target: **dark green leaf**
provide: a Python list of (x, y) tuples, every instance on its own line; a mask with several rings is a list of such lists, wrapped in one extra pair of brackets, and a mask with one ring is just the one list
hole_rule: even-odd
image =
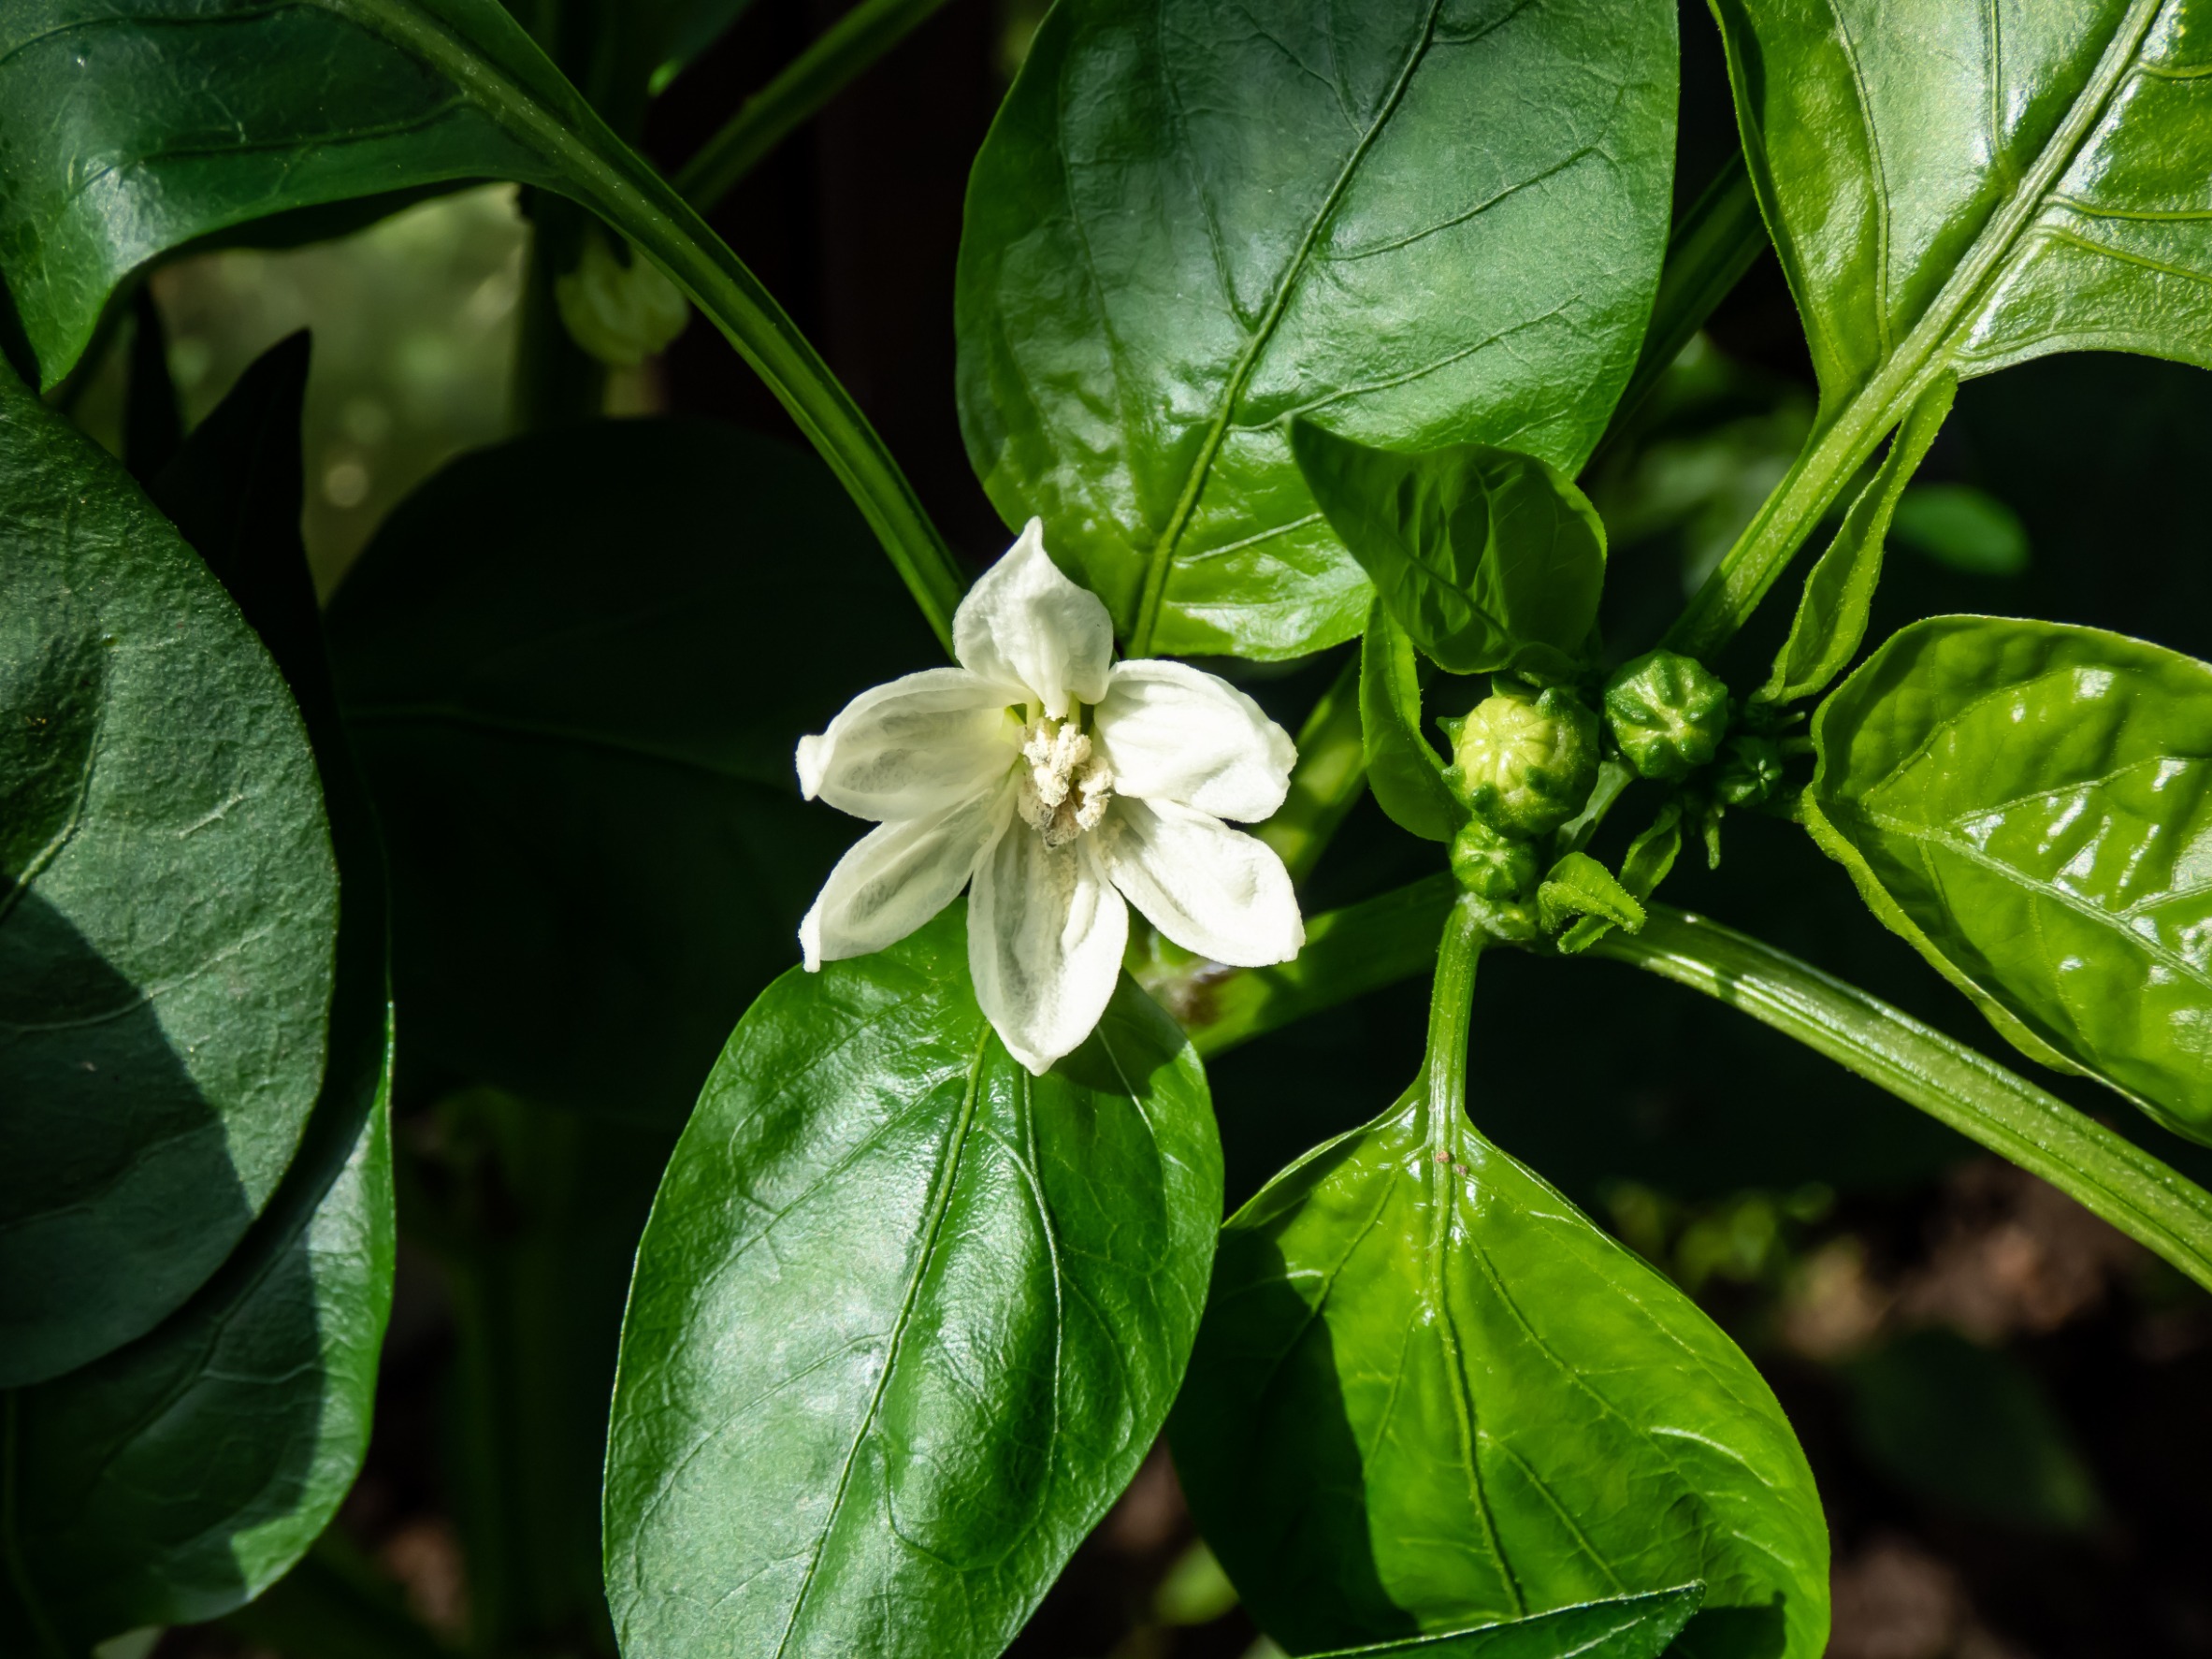
[(1829, 547), (1810, 571), (1787, 639), (1776, 656), (1768, 682), (1752, 696), (1755, 702), (1783, 703), (1816, 694), (1848, 665), (1862, 642), (1883, 561), (1884, 540), (1901, 495), (1946, 418), (1956, 395), (1957, 380), (1945, 375), (1918, 402), (1899, 427), (1885, 461), (1852, 505)]
[(2212, 891), (2202, 875), (2212, 848), (2212, 667), (2170, 651), (2101, 631), (2049, 623), (1939, 616), (1895, 634), (1819, 708), (1812, 727), (1819, 762), (1802, 806), (1814, 838), (1848, 869), (1872, 909), (1973, 1000), (2003, 1035), (2033, 1059), (2104, 1079), (2177, 1132), (2212, 1144)]
[(608, 1594), (628, 1659), (719, 1652), (987, 1659), (998, 1653), (1145, 1455), (1180, 1378), (1203, 1299), (1222, 1192), (1219, 1148), (1201, 1068), (1178, 1031), (1126, 979), (1093, 1038), (1040, 1080), (1008, 1058), (976, 1008), (968, 977), (963, 904), (887, 952), (780, 978), (739, 1024), (669, 1167), (639, 1254), (614, 1409), (606, 1502)]
[(1674, 1651), (1699, 1658), (1816, 1659), (1827, 1635), (1827, 1536), (1810, 1471), (1779, 1407), (1745, 1357), (1676, 1289), (1580, 1216), (1562, 1195), (1458, 1119), (1432, 1137), (1424, 1090), (1416, 1089), (1371, 1123), (1315, 1150), (1274, 1180), (1224, 1228), (1206, 1323), (1169, 1432), (1194, 1515), (1257, 1620), (1288, 1647), (1314, 1649), (1440, 1631), (1703, 1580), (1707, 1606)]
[[(798, 799), (795, 743), (866, 686), (933, 661), (935, 650), (834, 481), (811, 456), (730, 427), (693, 421), (599, 423), (522, 440), (458, 461), (395, 512), (333, 600), (327, 623), (349, 722), (370, 780), (396, 872), (395, 974), (411, 1055), (468, 1080), (490, 1082), (533, 1100), (680, 1121), (732, 1025), (754, 994), (797, 957), (796, 923), (839, 852), (862, 827)], [(732, 618), (763, 619), (734, 647)]]
[(1698, 1609), (1704, 1594), (1701, 1583), (1653, 1594), (1590, 1603), (1528, 1618), (1456, 1632), (1337, 1651), (1315, 1659), (1658, 1659)]
[(1469, 812), (1445, 780), (1445, 763), (1421, 731), (1421, 692), (1419, 668), (1411, 642), (1378, 598), (1361, 645), (1360, 703), (1369, 786), (1382, 810), (1404, 829), (1426, 839), (1449, 843)]
[(385, 911), (380, 854), (330, 694), (300, 525), (299, 418), (307, 371), (306, 338), (297, 336), (253, 366), (155, 483), (157, 495), (224, 582), (290, 681), (316, 750), (344, 885), (323, 1089), (297, 1155), (266, 1211), (210, 1280), (155, 1330), (90, 1365), (11, 1396), (16, 1454), (4, 1501), (15, 1529), (9, 1582), (22, 1602), (0, 1617), (44, 1627), (76, 1648), (137, 1626), (201, 1621), (235, 1609), (286, 1572), (326, 1525), (359, 1468), (368, 1437), (381, 1342), (391, 1296), (395, 1243), (388, 1119), (392, 1029), (384, 969)]
[(2008, 577), (2025, 573), (2031, 560), (2026, 528), (2007, 505), (1984, 492), (1967, 485), (1939, 484), (1910, 487), (1900, 499), (1893, 519), (1893, 534), (1901, 541), (1943, 565), (1975, 576)]
[(1605, 529), (1587, 499), (1568, 477), (1534, 457), (1470, 443), (1410, 456), (1342, 440), (1302, 417), (1291, 425), (1292, 448), (1302, 475), (1325, 516), (1419, 650), (1450, 672), (1465, 674), (1507, 670), (1546, 682), (1570, 678), (1587, 662), (1605, 571)]
[(2079, 1533), (2095, 1524), (2102, 1508), (2094, 1479), (2059, 1411), (2032, 1373), (2002, 1350), (1984, 1349), (1946, 1330), (1918, 1331), (1846, 1367), (1857, 1439), (1871, 1463), (1907, 1491), (2001, 1526), (2037, 1532)]
[(282, 678), (221, 587), (114, 463), (0, 372), (0, 1386), (56, 1376), (145, 1333), (183, 1303), (232, 1249), (283, 1176), (323, 1082), (338, 918), (338, 880), (311, 747)]
[(1668, 229), (1674, 105), (1675, 14), (1662, 0), (1531, 5), (1513, 0), (1373, 0), (1354, 9), (1307, 0), (1253, 11), (1221, 0), (1066, 0), (1048, 14), (975, 167), (956, 301), (961, 422), (977, 472), (1009, 524), (1042, 515), (1059, 556), (1106, 601), (1132, 650), (1289, 657), (1354, 635), (1365, 618), (1368, 586), (1318, 512), (1288, 449), (1288, 417), (1309, 412), (1359, 442), (1418, 451), (1467, 440), (1510, 445), (1572, 474), (1595, 446), (1639, 351)]

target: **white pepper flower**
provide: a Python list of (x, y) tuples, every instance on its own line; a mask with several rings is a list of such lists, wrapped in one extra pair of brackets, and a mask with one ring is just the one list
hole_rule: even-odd
[(1168, 659), (1112, 662), (1112, 626), (1103, 602), (1062, 574), (1044, 549), (1041, 522), (1032, 519), (1009, 553), (976, 583), (954, 616), (956, 668), (921, 671), (863, 693), (797, 750), (802, 793), (877, 824), (838, 863), (799, 930), (806, 967), (879, 950), (914, 931), (969, 887), (969, 963), (979, 1004), (1009, 1051), (1037, 1075), (1085, 1040), (1104, 1012), (1121, 969), (1131, 902), (1173, 943), (1225, 965), (1256, 966), (1290, 960), (1304, 944), (1303, 925), (1287, 871), (1270, 847), (1222, 821), (1262, 821), (1281, 806), (1295, 752), (1290, 738), (1250, 698), (1216, 676)]

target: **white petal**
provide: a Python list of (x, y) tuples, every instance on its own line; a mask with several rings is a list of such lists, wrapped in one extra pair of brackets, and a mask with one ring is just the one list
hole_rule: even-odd
[(1097, 708), (1096, 726), (1118, 794), (1180, 803), (1217, 817), (1254, 823), (1272, 815), (1284, 800), (1296, 753), (1294, 742), (1251, 698), (1218, 677), (1178, 662), (1145, 658), (1114, 667), (1106, 697)]
[(1061, 719), (1069, 713), (1071, 698), (1096, 704), (1106, 693), (1112, 649), (1112, 623), (1102, 600), (1061, 573), (1045, 550), (1041, 520), (1032, 518), (1012, 548), (974, 584), (954, 616), (955, 655), (961, 666), (990, 680), (1028, 689), (1043, 702), (1045, 713)]
[(946, 668), (913, 673), (865, 692), (843, 709), (824, 733), (801, 739), (796, 759), (802, 793), (862, 818), (895, 820), (929, 816), (992, 790), (1019, 755), (1019, 731), (1007, 719), (1005, 689), (962, 669)]
[(1019, 823), (998, 842), (976, 869), (969, 913), (970, 971), (980, 1005), (1010, 1053), (1038, 1076), (1085, 1040), (1103, 1015), (1120, 975), (1128, 926), (1126, 906), (1100, 866), (1089, 838), (1048, 851), (1041, 837)]
[(1304, 945), (1304, 928), (1290, 878), (1279, 856), (1265, 844), (1207, 815), (1172, 802), (1117, 798), (1100, 833), (1104, 860), (1113, 883), (1164, 934), (1179, 945), (1225, 965), (1258, 966), (1291, 960)]
[(940, 912), (964, 887), (993, 839), (1003, 834), (1013, 815), (1014, 791), (1010, 785), (934, 815), (883, 824), (860, 839), (837, 863), (799, 929), (805, 966), (811, 972), (822, 962), (872, 953), (904, 938)]

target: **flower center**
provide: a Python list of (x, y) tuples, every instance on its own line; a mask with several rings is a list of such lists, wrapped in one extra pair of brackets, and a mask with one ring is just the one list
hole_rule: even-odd
[(1020, 756), (1026, 769), (1019, 783), (1019, 810), (1023, 820), (1038, 831), (1048, 848), (1060, 848), (1100, 825), (1112, 796), (1113, 775), (1103, 758), (1094, 757), (1092, 738), (1081, 730), (1076, 714), (1063, 721), (1045, 715), (1024, 727)]

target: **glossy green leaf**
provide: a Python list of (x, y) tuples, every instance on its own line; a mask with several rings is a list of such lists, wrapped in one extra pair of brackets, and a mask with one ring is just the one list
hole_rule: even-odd
[[(373, 788), (396, 873), (395, 968), (400, 1014), (418, 1061), (541, 1102), (680, 1121), (730, 1031), (753, 996), (797, 957), (798, 918), (859, 824), (799, 801), (794, 745), (866, 686), (935, 661), (933, 645), (826, 469), (784, 444), (707, 422), (628, 421), (593, 424), (524, 439), (457, 461), (394, 512), (334, 598), (327, 623), (347, 716)], [(776, 618), (732, 649), (732, 618)]]
[(2075, 5), (1988, 7), (1967, 0), (1916, 0), (1904, 12), (1875, 0), (1721, 0), (1755, 177), (1806, 325), (1825, 399), (1853, 396), (1931, 318), (1963, 377), (2060, 350), (2128, 349), (2212, 366), (2212, 227), (2201, 189), (2212, 161), (2212, 108), (2205, 101), (2202, 0), (2078, 0)]
[(1978, 617), (1933, 617), (1895, 634), (1819, 708), (1812, 729), (1819, 763), (1802, 801), (1808, 827), (1823, 849), (1846, 866), (1872, 911), (1971, 997), (2004, 1036), (2034, 1059), (2104, 1080), (2177, 1132), (2212, 1144), (2212, 894), (2202, 875), (2212, 850), (2212, 667), (2139, 641), (2060, 624)]
[(1290, 1647), (1314, 1649), (1441, 1630), (1704, 1580), (1707, 1604), (1672, 1652), (1699, 1658), (1816, 1659), (1827, 1635), (1827, 1536), (1810, 1470), (1779, 1407), (1748, 1360), (1679, 1291), (1578, 1214), (1566, 1199), (1458, 1118), (1436, 1132), (1419, 1088), (1374, 1121), (1313, 1151), (1277, 1177), (1224, 1228), (1207, 1319), (1170, 1433), (1192, 1509), (1259, 1623)]
[(1776, 656), (1768, 681), (1752, 697), (1754, 702), (1783, 703), (1816, 694), (1847, 667), (1863, 641), (1883, 563), (1884, 541), (1899, 499), (1947, 416), (1956, 394), (1957, 381), (1945, 375), (1920, 400), (1898, 429), (1885, 460), (1853, 503), (1832, 542), (1809, 573), (1787, 638)]
[(1368, 783), (1379, 804), (1392, 819), (1410, 831), (1429, 840), (1450, 842), (1469, 812), (1445, 780), (1445, 763), (1421, 730), (1422, 703), (1419, 667), (1411, 641), (1378, 598), (1362, 642), (1359, 697)]
[(1066, 0), (1045, 19), (971, 180), (957, 298), (961, 425), (979, 477), (1009, 524), (1042, 515), (1057, 555), (1105, 599), (1134, 652), (1287, 657), (1352, 637), (1364, 622), (1368, 585), (1320, 515), (1288, 449), (1288, 418), (1304, 412), (1359, 442), (1410, 451), (1470, 441), (1508, 445), (1572, 474), (1594, 447), (1639, 352), (1668, 230), (1675, 89), (1675, 8), (1657, 0), (1526, 5), (1511, 0), (1374, 0), (1354, 9), (1304, 0), (1254, 12), (1221, 0)]
[(1570, 678), (1587, 664), (1605, 571), (1605, 530), (1595, 510), (1570, 479), (1533, 457), (1472, 443), (1410, 455), (1353, 443), (1301, 417), (1291, 424), (1291, 446), (1301, 474), (1332, 527), (1373, 583), (1382, 601), (1422, 653), (1451, 672), (1465, 674), (1505, 670), (1547, 682)]
[(219, 584), (111, 460), (37, 401), (0, 366), (0, 1385), (17, 1386), (65, 1372), (150, 1331), (210, 1277), (268, 1199), (293, 1156), (323, 1080), (338, 916), (338, 878), (309, 740), (279, 671)]
[(357, 1474), (368, 1440), (381, 1344), (392, 1291), (394, 1232), (390, 1133), (391, 1019), (385, 983), (383, 877), (374, 831), (337, 718), (300, 531), (300, 411), (308, 367), (305, 337), (296, 337), (255, 364), (153, 483), (157, 498), (223, 580), (289, 679), (315, 749), (344, 887), (323, 1089), (297, 1155), (266, 1211), (205, 1287), (151, 1333), (90, 1365), (10, 1396), (12, 1448), (0, 1504), (9, 1521), (0, 1623), (76, 1651), (129, 1628), (204, 1620), (238, 1608), (287, 1571), (325, 1526)]
[(604, 1513), (609, 1599), (627, 1659), (718, 1652), (989, 1659), (1000, 1652), (1149, 1450), (1180, 1378), (1203, 1301), (1222, 1196), (1219, 1147), (1201, 1067), (1178, 1029), (1126, 979), (1094, 1036), (1041, 1080), (1009, 1059), (976, 1008), (967, 971), (964, 905), (886, 952), (778, 979), (740, 1023), (669, 1166), (638, 1256), (614, 1408)]
[(43, 0), (0, 11), (0, 272), (46, 385), (57, 383), (82, 355), (113, 293), (133, 270), (191, 241), (268, 217), (462, 179), (512, 179), (569, 195), (614, 226), (672, 274), (759, 373), (841, 479), (943, 637), (964, 580), (905, 481), (847, 395), (746, 267), (570, 85), (497, 0)]
[(1667, 1591), (1596, 1602), (1522, 1619), (1454, 1632), (1337, 1651), (1315, 1659), (1658, 1659), (1699, 1607), (1704, 1593), (1701, 1583)]
[(2212, 130), (2205, 0), (2074, 0), (2073, 4), (2013, 5), (1948, 0), (1716, 0), (1746, 151), (1765, 215), (1805, 325), (1823, 400), (1815, 440), (1669, 636), (1674, 648), (1709, 658), (1740, 625), (1881, 439), (1943, 373), (1967, 378), (2060, 350), (2130, 350), (2212, 367)]

